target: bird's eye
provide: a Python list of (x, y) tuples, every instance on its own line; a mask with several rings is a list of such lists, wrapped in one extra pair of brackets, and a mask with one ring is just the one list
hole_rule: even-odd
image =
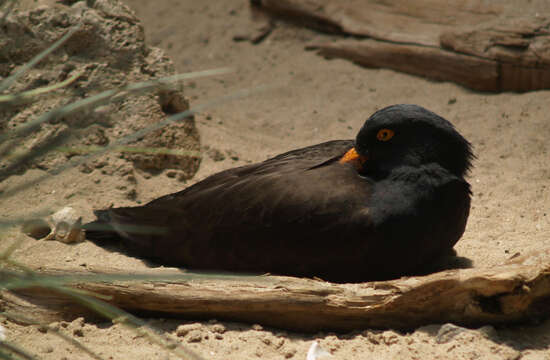
[(394, 135), (394, 131), (390, 129), (382, 129), (378, 131), (377, 136), (376, 136), (379, 141), (387, 141), (391, 139)]

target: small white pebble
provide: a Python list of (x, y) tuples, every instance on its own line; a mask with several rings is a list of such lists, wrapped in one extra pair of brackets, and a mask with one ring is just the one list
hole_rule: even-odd
[(223, 334), (226, 330), (225, 326), (221, 324), (214, 324), (211, 329), (214, 333)]
[(284, 354), (285, 358), (289, 359), (293, 357), (294, 357), (295, 353), (296, 355), (297, 350), (293, 348), (291, 349), (290, 349), (284, 352)]
[(315, 360), (319, 359), (323, 357), (332, 357), (332, 355), (328, 352), (322, 348), (320, 346), (317, 341), (314, 341), (310, 347), (307, 354), (306, 360)]
[(176, 335), (179, 337), (184, 337), (193, 330), (197, 330), (201, 328), (201, 324), (199, 323), (191, 323), (193, 324), (189, 324), (179, 325), (176, 330)]
[(200, 330), (192, 330), (187, 337), (187, 341), (188, 343), (192, 343), (201, 342), (203, 339), (202, 332), (201, 334)]
[(0, 325), (0, 342), (5, 341), (6, 339), (6, 334), (5, 334), (6, 332), (4, 327)]

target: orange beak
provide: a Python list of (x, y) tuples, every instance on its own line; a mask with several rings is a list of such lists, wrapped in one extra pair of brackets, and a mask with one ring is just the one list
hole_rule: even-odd
[(343, 157), (338, 161), (341, 163), (349, 163), (353, 165), (357, 170), (361, 170), (362, 169), (364, 164), (368, 159), (368, 158), (369, 157), (358, 154), (355, 148), (351, 148), (350, 150), (345, 153)]

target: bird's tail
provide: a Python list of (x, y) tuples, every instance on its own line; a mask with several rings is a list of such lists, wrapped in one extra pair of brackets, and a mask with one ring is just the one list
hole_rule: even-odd
[(163, 251), (170, 246), (162, 246), (173, 237), (168, 236), (169, 228), (162, 224), (163, 218), (154, 217), (159, 213), (154, 209), (147, 207), (123, 207), (121, 208), (113, 208), (93, 211), (98, 220), (82, 225), (86, 232), (86, 238), (100, 246), (105, 247), (123, 248), (126, 253), (141, 257), (154, 258), (158, 257), (157, 251)]
[(112, 223), (109, 209), (104, 210), (94, 210), (94, 213), (97, 219), (95, 221), (82, 225), (82, 227), (86, 233), (86, 239), (90, 240), (94, 242), (102, 244), (105, 243), (122, 240), (121, 237), (114, 227)]

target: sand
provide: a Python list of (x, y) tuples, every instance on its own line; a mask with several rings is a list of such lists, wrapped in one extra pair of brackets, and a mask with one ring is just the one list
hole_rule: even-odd
[[(388, 70), (363, 68), (343, 60), (327, 60), (303, 49), (308, 43), (331, 40), (329, 36), (276, 21), (271, 33), (258, 44), (237, 40), (255, 35), (267, 20), (250, 12), (247, 0), (219, 1), (160, 1), (126, 0), (143, 22), (148, 43), (163, 49), (174, 62), (178, 73), (227, 66), (234, 68), (233, 74), (188, 82), (184, 90), (193, 106), (240, 89), (268, 85), (269, 89), (201, 111), (195, 118), (205, 155), (195, 177), (185, 183), (161, 174), (153, 176), (137, 174), (136, 200), (129, 199), (118, 189), (109, 187), (109, 179), (97, 171), (84, 175), (75, 169), (21, 192), (17, 199), (2, 204), (3, 212), (12, 216), (23, 215), (28, 208), (72, 206), (81, 212), (85, 220), (92, 220), (92, 209), (108, 206), (144, 203), (160, 195), (176, 191), (220, 170), (262, 160), (284, 151), (328, 140), (353, 138), (365, 119), (378, 108), (397, 103), (414, 103), (425, 107), (449, 119), (473, 145), (477, 158), (469, 178), (473, 188), (473, 205), (466, 232), (455, 248), (460, 256), (472, 259), (474, 267), (487, 267), (501, 264), (514, 255), (550, 248), (550, 181), (548, 100), (550, 91), (494, 94), (477, 93), (451, 83), (430, 81)], [(300, 334), (248, 324), (228, 323), (214, 320), (197, 323), (180, 320), (147, 319), (154, 325), (206, 359), (304, 359), (314, 339), (336, 359), (370, 358), (385, 359), (550, 359), (550, 322), (534, 318), (529, 324), (495, 328), (465, 329), (437, 323), (407, 332), (367, 329), (347, 334)], [(78, 319), (70, 323), (53, 324), (108, 359), (172, 359), (177, 357), (118, 324), (89, 322)], [(121, 269), (137, 272), (145, 266), (140, 260), (109, 252), (85, 241), (77, 246), (25, 238), (13, 257), (24, 263), (58, 267), (77, 264), (93, 269), (94, 265), (108, 262)], [(87, 359), (88, 355), (34, 326), (23, 326), (4, 320), (7, 337), (43, 359)], [(42, 170), (34, 169), (4, 181), (6, 189), (41, 174)], [(23, 236), (14, 228), (8, 235), (19, 239)], [(94, 191), (103, 180), (105, 185), (100, 192)], [(183, 323), (190, 329), (178, 332)]]

